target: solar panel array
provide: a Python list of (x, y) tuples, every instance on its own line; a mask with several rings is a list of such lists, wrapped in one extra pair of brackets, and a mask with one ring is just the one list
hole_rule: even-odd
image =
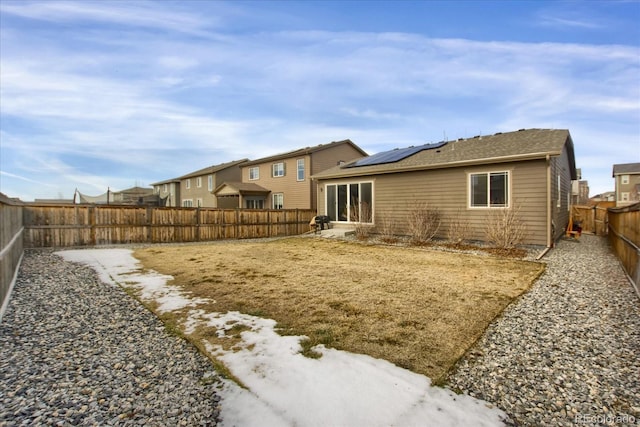
[(414, 146), (400, 149), (396, 149), (384, 152), (378, 153), (368, 157), (366, 157), (355, 162), (347, 165), (347, 167), (355, 167), (377, 165), (397, 162), (413, 155), (421, 151), (426, 150), (435, 149), (444, 146), (448, 142), (440, 142), (438, 143), (426, 144), (418, 146)]

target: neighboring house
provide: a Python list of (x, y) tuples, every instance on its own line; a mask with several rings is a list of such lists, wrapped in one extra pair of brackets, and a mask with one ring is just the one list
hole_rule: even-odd
[(177, 178), (161, 181), (151, 184), (154, 189), (154, 193), (159, 197), (162, 202), (161, 205), (168, 207), (175, 207), (180, 206), (181, 201), (180, 194), (180, 180)]
[(229, 207), (236, 207), (258, 209), (316, 209), (317, 188), (313, 183), (309, 176), (329, 168), (341, 162), (347, 162), (368, 155), (349, 139), (300, 149), (243, 163), (241, 180), (228, 180), (214, 190), (214, 194)]
[(640, 163), (628, 163), (626, 164), (617, 164), (613, 165), (613, 177), (615, 180), (615, 195), (616, 207), (620, 207), (630, 205), (640, 201)]
[(611, 191), (603, 193), (594, 196), (589, 199), (589, 204), (592, 205), (597, 204), (601, 202), (615, 202), (615, 191)]
[(314, 175), (318, 189), (318, 213), (328, 215), (333, 223), (349, 225), (359, 221), (358, 213), (367, 211), (367, 222), (377, 226), (391, 224), (398, 234), (408, 234), (408, 215), (412, 208), (425, 204), (440, 211), (443, 220), (437, 236), (447, 238), (447, 231), (456, 221), (469, 225), (469, 240), (484, 240), (486, 223), (490, 214), (506, 209), (515, 209), (527, 228), (527, 235), (523, 243), (552, 246), (555, 240), (563, 234), (569, 220), (572, 181), (577, 179), (573, 143), (568, 130), (523, 129), (519, 131), (424, 145), (380, 153), (333, 168)]
[(152, 184), (156, 193), (162, 198), (168, 198), (165, 206), (198, 207), (209, 207), (216, 208), (225, 206), (219, 206), (217, 198), (212, 191), (224, 181), (237, 181), (241, 179), (241, 171), (240, 166), (249, 159), (243, 159), (211, 166), (187, 174), (177, 178)]

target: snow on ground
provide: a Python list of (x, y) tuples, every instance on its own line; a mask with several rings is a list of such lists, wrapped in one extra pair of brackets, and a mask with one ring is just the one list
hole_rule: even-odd
[(220, 337), (237, 323), (249, 328), (241, 333), (242, 341), (232, 352), (207, 344), (207, 350), (225, 365), (249, 390), (242, 388), (230, 381), (225, 381), (221, 393), (223, 426), (230, 426), (431, 426), (492, 426), (503, 425), (504, 413), (486, 402), (464, 395), (457, 395), (447, 389), (431, 386), (429, 378), (398, 367), (386, 361), (366, 356), (318, 346), (313, 349), (322, 354), (322, 358), (314, 359), (301, 356), (300, 336), (280, 336), (275, 330), (275, 321), (234, 312), (222, 313), (210, 313), (196, 308), (199, 302), (166, 283), (172, 277), (145, 270), (128, 249), (87, 249), (57, 252), (68, 261), (88, 264), (96, 270), (104, 282), (134, 287), (140, 290), (142, 299), (157, 302), (163, 312), (193, 307), (184, 326), (187, 334), (199, 325), (215, 327)]

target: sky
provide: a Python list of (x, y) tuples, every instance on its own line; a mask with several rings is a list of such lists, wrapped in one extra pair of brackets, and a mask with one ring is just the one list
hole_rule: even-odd
[(640, 1), (253, 1), (60, 1), (0, 0), (0, 193), (27, 201), (39, 198), (72, 198), (75, 190), (91, 196), (174, 178), (213, 165), (244, 158), (254, 159), (309, 146), (350, 139), (369, 154), (414, 145), (533, 128), (569, 129), (575, 146), (576, 162), (593, 195), (613, 190), (612, 164), (640, 162)]
[(134, 287), (140, 292), (140, 298), (148, 303), (155, 302), (159, 313), (188, 309), (187, 319), (181, 326), (187, 335), (199, 327), (213, 328), (221, 338), (234, 326), (241, 325), (247, 326), (234, 350), (227, 350), (205, 343), (206, 351), (223, 363), (235, 377), (245, 384), (246, 389), (229, 380), (224, 380), (220, 390), (222, 426), (264, 427), (305, 427), (344, 426), (355, 427), (398, 426), (501, 426), (506, 416), (504, 412), (489, 403), (464, 394), (456, 394), (448, 389), (432, 386), (429, 378), (396, 366), (386, 361), (363, 355), (325, 348), (322, 344), (313, 348), (323, 355), (318, 360), (301, 356), (300, 336), (280, 336), (275, 330), (276, 321), (233, 312), (222, 313), (208, 312), (197, 308), (198, 303), (208, 301), (192, 299), (176, 287), (166, 284), (172, 277), (142, 268), (129, 249), (86, 249), (56, 252), (68, 261), (84, 263), (94, 268), (106, 284)]

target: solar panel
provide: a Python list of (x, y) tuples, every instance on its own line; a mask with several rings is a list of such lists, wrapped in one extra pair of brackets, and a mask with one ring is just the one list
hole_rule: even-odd
[(444, 146), (448, 142), (440, 142), (438, 143), (426, 144), (418, 146), (414, 146), (400, 149), (396, 149), (379, 153), (366, 157), (346, 166), (348, 167), (355, 167), (377, 165), (397, 162), (413, 155), (421, 151), (426, 150), (435, 149)]

